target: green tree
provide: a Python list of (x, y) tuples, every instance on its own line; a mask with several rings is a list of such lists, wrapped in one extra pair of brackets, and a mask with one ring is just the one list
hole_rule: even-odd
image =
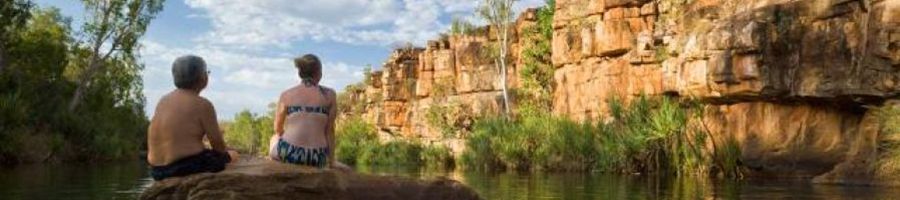
[(244, 110), (236, 114), (231, 122), (226, 123), (224, 127), (225, 131), (225, 140), (230, 146), (244, 153), (255, 155), (264, 155), (268, 154), (269, 140), (274, 133), (274, 112), (275, 104), (270, 104), (268, 112), (263, 115), (254, 114), (248, 110)]
[[(0, 72), (0, 147), (0, 163), (35, 162), (54, 160), (102, 160), (126, 158), (134, 158), (144, 141), (148, 122), (143, 112), (144, 102), (140, 72), (143, 68), (133, 52), (137, 46), (117, 45), (116, 52), (104, 60), (92, 60), (97, 55), (93, 50), (74, 39), (70, 19), (61, 15), (58, 9), (31, 9), (28, 1), (5, 1), (0, 4), (2, 26), (2, 42), (3, 68)], [(78, 80), (85, 68), (96, 61), (106, 69), (94, 75), (90, 82), (90, 87), (82, 90), (80, 112), (72, 112), (68, 108), (72, 96), (80, 85)], [(15, 25), (9, 16), (16, 12), (27, 12), (24, 24)], [(129, 43), (137, 44), (135, 39)]]
[(494, 55), (499, 73), (499, 77), (501, 81), (501, 84), (503, 99), (504, 112), (507, 117), (510, 112), (509, 99), (507, 81), (507, 63), (510, 45), (511, 23), (513, 20), (514, 15), (512, 11), (513, 3), (517, 0), (484, 0), (478, 10), (479, 15), (490, 23), (493, 28), (491, 29), (497, 36), (499, 40), (497, 46), (498, 50), (497, 55)]
[(136, 51), (139, 47), (139, 40), (143, 35), (155, 15), (162, 10), (163, 0), (83, 0), (88, 14), (87, 21), (83, 26), (83, 33), (87, 38), (86, 48), (90, 49), (86, 64), (78, 74), (77, 87), (69, 104), (69, 110), (74, 111), (81, 104), (85, 91), (95, 83), (98, 74), (112, 70), (109, 63), (114, 62), (131, 62), (125, 66), (132, 65), (137, 59)]
[(0, 147), (0, 162), (39, 161), (46, 160), (59, 150), (62, 134), (47, 129), (58, 129), (64, 117), (52, 109), (64, 104), (58, 96), (67, 92), (67, 80), (60, 78), (67, 64), (71, 40), (69, 36), (68, 20), (62, 17), (57, 9), (36, 9), (28, 11), (29, 18), (23, 26), (3, 30), (12, 30), (4, 35), (8, 40), (3, 41), (4, 66), (4, 70), (0, 75)]
[(6, 48), (14, 37), (9, 36), (17, 31), (14, 31), (18, 29), (27, 21), (30, 16), (29, 10), (32, 5), (30, 1), (20, 0), (5, 0), (0, 3), (0, 73), (3, 73), (6, 65), (5, 52)]
[(473, 24), (463, 18), (458, 17), (454, 17), (451, 22), (450, 30), (450, 34), (455, 35), (467, 34), (475, 30), (477, 28)]

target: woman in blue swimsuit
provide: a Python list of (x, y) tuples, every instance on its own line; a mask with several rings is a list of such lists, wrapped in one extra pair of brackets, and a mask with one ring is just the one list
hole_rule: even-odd
[(334, 132), (334, 124), (336, 116), (336, 95), (334, 91), (318, 84), (322, 77), (320, 60), (315, 56), (308, 54), (294, 60), (295, 66), (301, 79), (301, 83), (285, 91), (281, 94), (276, 112), (274, 128), (276, 132), (270, 143), (270, 158), (281, 162), (323, 168), (336, 165), (334, 154), (335, 141)]

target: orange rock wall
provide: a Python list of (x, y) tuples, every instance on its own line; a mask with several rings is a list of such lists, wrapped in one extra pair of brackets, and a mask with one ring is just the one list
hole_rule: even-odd
[[(450, 35), (429, 42), (425, 48), (405, 48), (394, 51), (379, 70), (372, 73), (368, 79), (372, 80), (360, 94), (356, 94), (352, 101), (366, 101), (363, 117), (380, 129), (380, 137), (386, 139), (415, 139), (428, 143), (455, 141), (447, 145), (456, 150), (460, 150), (462, 142), (457, 139), (445, 137), (441, 130), (430, 125), (425, 118), (431, 106), (454, 105), (464, 105), (461, 114), (473, 115), (492, 114), (498, 113), (502, 107), (501, 87), (497, 67), (486, 51), (497, 38), (485, 26), (471, 34), (463, 35)], [(534, 11), (528, 11), (518, 20), (512, 37), (511, 52), (520, 52), (516, 33), (522, 30), (534, 21)], [(510, 76), (507, 81), (511, 88), (518, 86), (517, 70), (520, 65), (518, 53), (513, 53), (508, 69)]]
[(755, 175), (813, 177), (822, 182), (847, 182), (851, 179), (866, 179), (877, 156), (878, 121), (875, 112), (868, 109), (897, 96), (900, 89), (900, 13), (900, 1), (878, 0), (693, 0), (685, 1), (663, 0), (557, 0), (554, 28), (552, 59), (556, 68), (553, 101), (555, 113), (579, 119), (595, 118), (607, 114), (607, 100), (613, 97), (627, 100), (643, 94), (653, 96), (664, 95), (696, 100), (706, 103), (703, 121), (714, 137), (735, 139), (742, 148), (741, 162)]
[[(665, 95), (706, 103), (703, 123), (721, 143), (724, 137), (738, 140), (742, 150), (741, 161), (756, 175), (814, 177), (821, 182), (845, 182), (850, 178), (864, 177), (877, 156), (878, 120), (871, 108), (900, 95), (900, 1), (889, 0), (558, 0), (553, 23), (552, 60), (554, 68), (553, 113), (579, 120), (601, 117), (607, 114), (607, 100), (614, 97), (627, 101), (640, 95), (658, 96)], [(451, 147), (459, 151), (460, 140), (443, 138), (440, 131), (428, 124), (425, 115), (430, 107), (448, 104), (463, 105), (470, 114), (498, 113), (501, 105), (500, 86), (492, 60), (484, 57), (485, 45), (496, 37), (483, 33), (452, 36), (429, 42), (427, 48), (398, 50), (387, 61), (380, 72), (372, 73), (373, 80), (364, 93), (368, 100), (364, 115), (381, 129), (383, 138), (415, 138), (421, 141), (452, 143)], [(517, 87), (520, 45), (514, 38), (509, 80), (511, 87)], [(528, 11), (516, 22), (517, 33), (534, 21), (534, 11)]]
[(876, 103), (886, 97), (896, 96), (900, 90), (897, 68), (900, 63), (900, 28), (897, 24), (895, 2), (886, 1), (820, 0), (792, 1), (762, 0), (703, 0), (681, 1), (619, 0), (558, 0), (554, 21), (553, 62), (557, 68), (555, 80), (554, 111), (578, 118), (595, 117), (605, 113), (605, 100), (611, 96), (660, 95), (664, 94), (724, 103), (762, 101), (789, 101), (812, 99), (861, 104)]

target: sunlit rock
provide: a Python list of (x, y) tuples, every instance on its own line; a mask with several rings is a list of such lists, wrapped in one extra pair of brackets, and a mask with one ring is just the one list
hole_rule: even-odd
[(441, 199), (481, 199), (474, 191), (456, 181), (445, 179), (422, 181), (405, 178), (362, 175), (331, 170), (321, 170), (313, 168), (277, 163), (272, 161), (254, 160), (231, 165), (224, 171), (219, 173), (203, 173), (180, 178), (171, 178), (155, 183), (141, 194), (140, 199), (157, 199), (164, 200), (197, 199), (223, 200), (232, 199), (390, 199), (407, 200), (420, 199), (424, 200)]

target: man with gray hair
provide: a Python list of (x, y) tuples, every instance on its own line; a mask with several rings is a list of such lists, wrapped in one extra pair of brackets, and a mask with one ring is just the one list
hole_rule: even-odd
[[(147, 160), (151, 167), (151, 175), (156, 180), (160, 180), (170, 177), (184, 176), (197, 173), (222, 171), (232, 158), (226, 150), (226, 145), (219, 127), (214, 108), (210, 101), (200, 96), (199, 93), (208, 86), (208, 73), (204, 59), (193, 55), (188, 55), (177, 58), (172, 67), (173, 78), (176, 89), (162, 97), (157, 106), (149, 127), (147, 140), (148, 148)], [(207, 149), (202, 141), (204, 136), (209, 142), (213, 149)]]

